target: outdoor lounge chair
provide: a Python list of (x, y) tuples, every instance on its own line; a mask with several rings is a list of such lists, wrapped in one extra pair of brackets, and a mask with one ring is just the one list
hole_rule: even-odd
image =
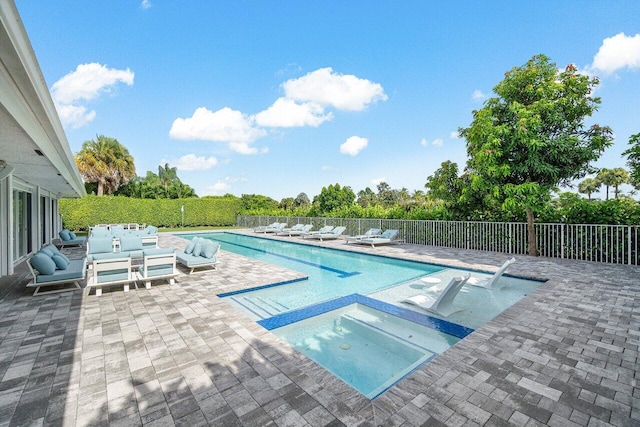
[(475, 277), (470, 277), (466, 284), (482, 287), (489, 289), (501, 289), (505, 286), (499, 284), (499, 280), (503, 274), (510, 265), (516, 261), (515, 258), (511, 258), (503, 263), (499, 270), (497, 270), (492, 277), (483, 279), (479, 279)]
[(276, 223), (276, 225), (274, 226), (269, 226), (267, 227), (263, 230), (261, 232), (266, 234), (267, 233), (277, 233), (285, 229), (287, 225), (287, 223)]
[(370, 246), (374, 247), (378, 245), (396, 243), (400, 241), (395, 239), (399, 231), (394, 229), (388, 229), (379, 236), (373, 237), (364, 238), (357, 240), (353, 240), (354, 243), (367, 244), (372, 245)]
[(253, 228), (253, 231), (256, 232), (264, 232), (264, 230), (268, 228), (272, 228), (277, 226), (279, 225), (278, 221), (273, 223), (265, 226), (261, 226)]
[(334, 228), (335, 227), (327, 225), (322, 227), (318, 230), (316, 231), (310, 231), (305, 233), (301, 233), (300, 236), (304, 238), (314, 236), (312, 235), (327, 233), (331, 232)]
[(64, 229), (59, 232), (60, 242), (61, 242), (60, 247), (71, 246), (81, 246), (85, 243), (86, 239), (85, 237), (77, 237), (74, 233), (67, 229)]
[[(28, 259), (27, 264), (32, 277), (26, 287), (36, 287), (33, 296), (81, 289), (79, 281), (84, 281), (86, 274), (86, 258), (78, 260), (70, 260), (58, 251), (54, 245), (47, 245)], [(74, 286), (40, 292), (41, 287), (45, 287), (66, 284), (70, 284)]]
[(321, 241), (327, 240), (336, 239), (346, 230), (346, 227), (342, 226), (338, 226), (340, 227), (335, 227), (331, 232), (325, 233), (312, 234), (308, 236), (309, 238), (318, 239)]
[(470, 273), (466, 276), (462, 277), (454, 277), (436, 299), (426, 294), (419, 294), (402, 301), (404, 303), (414, 305), (420, 308), (440, 315), (446, 317), (460, 310), (453, 307), (453, 301), (459, 292), (470, 277)]
[(352, 242), (360, 240), (364, 238), (379, 237), (383, 231), (379, 228), (371, 228), (363, 234), (354, 236), (349, 236), (345, 238), (347, 244), (350, 242)]
[(301, 228), (294, 230), (293, 227), (288, 231), (286, 229), (282, 231), (277, 233), (277, 235), (285, 235), (290, 237), (294, 236), (303, 235), (309, 233), (313, 226), (312, 224), (306, 224), (308, 225), (303, 225)]
[(134, 282), (135, 287), (136, 276), (132, 270), (130, 257), (95, 259), (92, 263), (92, 268), (87, 283), (87, 288), (96, 287), (96, 296), (101, 296), (102, 292), (102, 287), (114, 285), (123, 285), (124, 292), (129, 292), (130, 283)]
[(139, 280), (144, 281), (146, 289), (150, 289), (152, 280), (160, 280), (164, 279), (168, 280), (170, 285), (175, 284), (175, 277), (178, 273), (176, 266), (176, 255), (173, 248), (163, 248), (161, 249), (148, 249), (144, 250), (143, 263), (139, 268), (138, 275)]
[(219, 262), (217, 255), (220, 247), (219, 243), (195, 236), (188, 244), (184, 251), (178, 250), (175, 251), (177, 262), (190, 269), (188, 274), (192, 274), (196, 268), (207, 267), (212, 267), (213, 270), (216, 270), (216, 266)]

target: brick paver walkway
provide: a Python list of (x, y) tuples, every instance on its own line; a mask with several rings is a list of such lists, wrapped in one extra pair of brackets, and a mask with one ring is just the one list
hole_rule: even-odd
[[(118, 287), (106, 291), (99, 298), (86, 290), (35, 297), (25, 287), (25, 267), (0, 283), (0, 425), (156, 425), (285, 426), (544, 425), (569, 426), (640, 425), (640, 400), (638, 347), (640, 343), (640, 268), (519, 256), (510, 270), (511, 274), (549, 279), (542, 287), (371, 402), (216, 296), (221, 293), (299, 277), (299, 273), (224, 252), (218, 271), (179, 276), (175, 285), (159, 283), (125, 293)], [(316, 244), (455, 266), (494, 270), (506, 258), (504, 254), (409, 245), (398, 245), (373, 249), (334, 241)], [(183, 248), (187, 242), (173, 235), (161, 235), (160, 246)], [(81, 249), (66, 249), (72, 258), (82, 256)]]

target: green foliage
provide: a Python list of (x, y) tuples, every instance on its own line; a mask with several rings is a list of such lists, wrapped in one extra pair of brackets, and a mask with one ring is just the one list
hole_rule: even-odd
[(622, 153), (623, 156), (627, 156), (627, 165), (630, 170), (630, 179), (631, 183), (636, 189), (640, 189), (640, 133), (636, 133), (630, 137), (629, 142), (630, 147), (626, 151)]
[(599, 171), (596, 177), (596, 182), (600, 185), (606, 185), (606, 200), (609, 200), (609, 188), (614, 186), (614, 194), (617, 199), (619, 195), (619, 185), (631, 182), (630, 181), (630, 176), (628, 172), (623, 168), (617, 168), (610, 169), (604, 168)]
[(181, 225), (182, 219), (181, 206), (184, 206), (184, 226), (224, 226), (235, 225), (237, 216), (240, 212), (241, 206), (240, 200), (236, 197), (211, 197), (180, 199), (138, 199), (119, 196), (88, 196), (80, 199), (61, 199), (59, 207), (64, 226), (73, 230), (83, 230), (90, 226), (100, 223), (145, 223), (160, 227), (173, 227)]
[(319, 214), (325, 214), (339, 208), (347, 207), (353, 204), (355, 200), (355, 194), (350, 187), (346, 186), (342, 187), (337, 183), (334, 185), (330, 185), (327, 187), (323, 187), (320, 194), (314, 198), (314, 205), (317, 205), (317, 210)]
[(601, 184), (597, 179), (591, 178), (587, 178), (579, 183), (578, 190), (580, 193), (588, 195), (588, 199), (591, 200), (591, 194), (598, 191)]
[(165, 166), (159, 166), (159, 174), (156, 174), (151, 171), (147, 171), (145, 178), (135, 177), (126, 185), (121, 187), (115, 194), (131, 197), (140, 198), (148, 198), (155, 199), (168, 198), (172, 199), (197, 197), (195, 190), (188, 185), (181, 182), (177, 174), (177, 168), (165, 164)]
[(241, 213), (249, 215), (258, 215), (277, 210), (279, 205), (277, 201), (269, 197), (260, 195), (252, 194), (243, 194), (240, 199), (241, 205)]
[(571, 205), (564, 208), (563, 215), (566, 223), (579, 224), (602, 224), (625, 225), (637, 225), (640, 221), (640, 204), (630, 199), (621, 198), (604, 201), (598, 201), (590, 202), (584, 198)]

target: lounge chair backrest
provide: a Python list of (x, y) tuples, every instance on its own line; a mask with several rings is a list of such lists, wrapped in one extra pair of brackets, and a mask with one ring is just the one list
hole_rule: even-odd
[(304, 224), (298, 223), (299, 224), (295, 224), (292, 228), (291, 226), (291, 231), (298, 231), (303, 229), (304, 228)]
[(394, 229), (387, 229), (387, 230), (383, 232), (380, 236), (380, 238), (382, 238), (392, 240), (396, 237), (399, 231)]
[(502, 275), (511, 264), (515, 262), (515, 258), (510, 258), (512, 259), (507, 260), (494, 275), (490, 278), (485, 286), (487, 288), (492, 288), (500, 278)]
[(383, 231), (379, 228), (372, 228), (363, 234), (368, 237), (371, 236), (377, 236), (381, 234), (382, 232)]
[(470, 273), (463, 277), (456, 277), (452, 278), (450, 282), (438, 297), (434, 304), (433, 303), (432, 309), (437, 312), (442, 312), (451, 311), (453, 301), (456, 296), (470, 277)]
[(343, 226), (339, 226), (339, 227), (334, 228), (331, 234), (337, 235), (337, 236), (342, 234), (346, 229), (347, 228)]
[(318, 233), (327, 233), (331, 232), (334, 228), (335, 227), (327, 225), (322, 227), (318, 230)]
[(313, 229), (313, 224), (307, 224), (306, 226), (305, 224), (301, 231), (304, 233), (307, 232), (311, 231), (312, 227)]

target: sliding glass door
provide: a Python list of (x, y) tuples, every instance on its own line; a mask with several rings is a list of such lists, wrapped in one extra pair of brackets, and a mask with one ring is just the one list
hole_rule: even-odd
[(15, 262), (29, 254), (32, 250), (32, 205), (31, 203), (32, 197), (31, 193), (14, 189), (13, 192), (13, 252), (13, 261)]

